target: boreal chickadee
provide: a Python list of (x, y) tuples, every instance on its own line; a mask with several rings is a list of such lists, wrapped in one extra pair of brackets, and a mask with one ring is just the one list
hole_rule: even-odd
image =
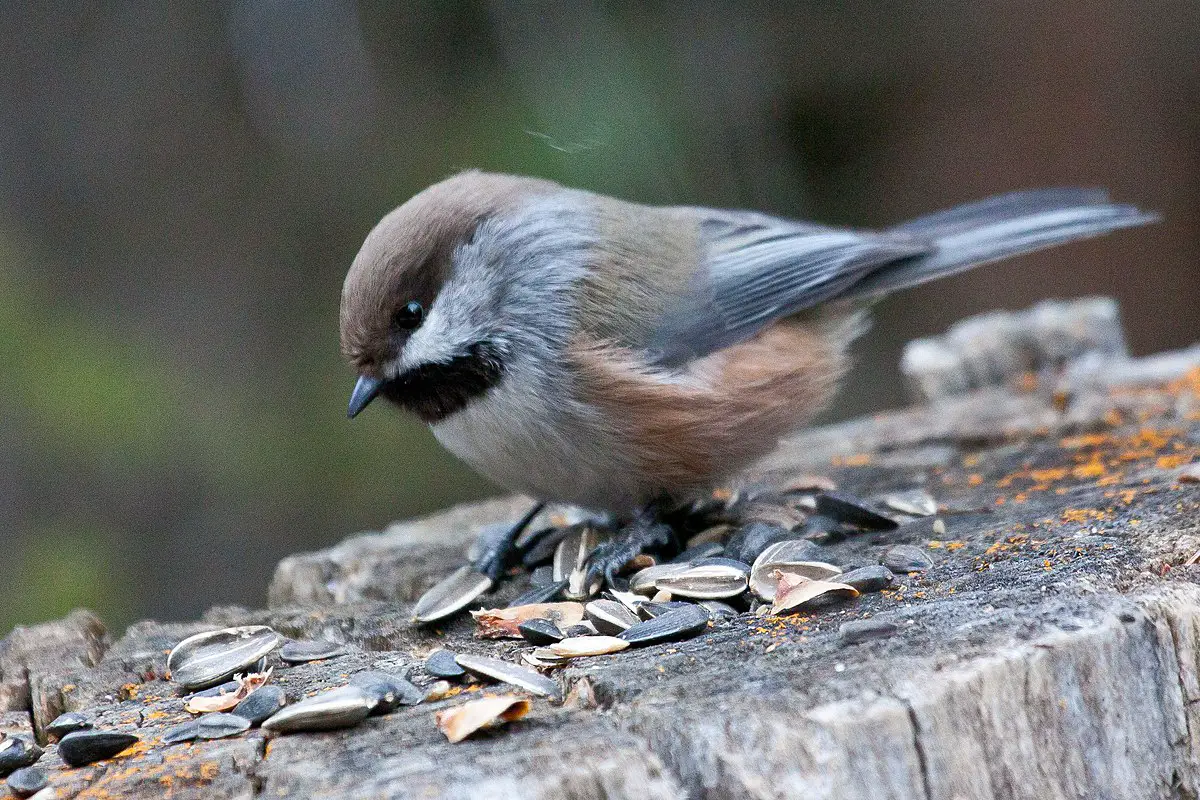
[(847, 347), (863, 329), (862, 312), (875, 298), (998, 259), (1153, 221), (1155, 217), (1128, 205), (1111, 204), (1103, 191), (1062, 188), (1008, 194), (938, 212), (880, 232), (841, 229), (745, 211), (640, 205), (534, 178), (468, 171), (431, 186), (385, 216), (368, 235), (345, 280), (341, 309), (341, 347), (359, 375), (348, 409), (352, 418), (379, 395), (421, 417), (444, 446), (497, 484), (541, 498), (624, 514), (662, 495), (684, 500), (722, 485), (829, 404), (848, 365)]

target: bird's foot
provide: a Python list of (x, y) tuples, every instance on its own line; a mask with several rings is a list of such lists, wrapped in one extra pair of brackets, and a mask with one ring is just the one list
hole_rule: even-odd
[(672, 528), (660, 521), (656, 512), (641, 513), (627, 526), (619, 530), (614, 537), (598, 545), (589, 557), (587, 567), (587, 583), (602, 575), (610, 586), (617, 585), (616, 574), (635, 557), (648, 550), (662, 549), (672, 544), (675, 538)]
[(538, 502), (521, 519), (511, 526), (490, 526), (481, 532), (476, 542), (477, 557), (473, 560), (473, 567), (475, 571), (486, 576), (495, 582), (516, 560), (518, 553), (515, 545), (517, 540), (544, 507), (544, 503)]

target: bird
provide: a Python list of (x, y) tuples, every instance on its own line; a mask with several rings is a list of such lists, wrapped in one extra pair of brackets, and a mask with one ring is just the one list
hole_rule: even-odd
[[(358, 375), (347, 409), (352, 419), (379, 396), (426, 422), (441, 445), (498, 485), (539, 499), (634, 518), (666, 499), (683, 503), (723, 486), (830, 405), (850, 365), (849, 344), (866, 331), (870, 306), (886, 295), (997, 260), (1154, 221), (1157, 215), (1111, 201), (1103, 189), (1055, 188), (1018, 191), (950, 208), (881, 230), (858, 230), (793, 220), (754, 211), (639, 204), (537, 178), (467, 170), (426, 188), (383, 217), (367, 236), (344, 278), (340, 311), (340, 347)], [(595, 567), (610, 574), (654, 539), (653, 525), (642, 525), (638, 534), (593, 555)], [(476, 568), (495, 577), (517, 532), (516, 525)]]

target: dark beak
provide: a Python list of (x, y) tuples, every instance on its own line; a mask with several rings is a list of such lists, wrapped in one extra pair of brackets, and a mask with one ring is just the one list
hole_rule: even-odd
[(349, 401), (348, 418), (352, 419), (360, 413), (379, 393), (384, 381), (364, 375), (359, 377)]

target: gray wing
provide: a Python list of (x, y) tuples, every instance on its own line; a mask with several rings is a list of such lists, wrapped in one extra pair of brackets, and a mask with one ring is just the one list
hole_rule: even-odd
[(699, 215), (703, 260), (681, 299), (666, 312), (650, 345), (658, 365), (673, 367), (747, 339), (775, 320), (794, 314), (843, 293), (869, 273), (898, 260), (928, 253), (932, 246), (928, 239), (907, 233), (871, 233), (837, 229), (779, 219), (758, 213), (689, 209), (685, 213)]

